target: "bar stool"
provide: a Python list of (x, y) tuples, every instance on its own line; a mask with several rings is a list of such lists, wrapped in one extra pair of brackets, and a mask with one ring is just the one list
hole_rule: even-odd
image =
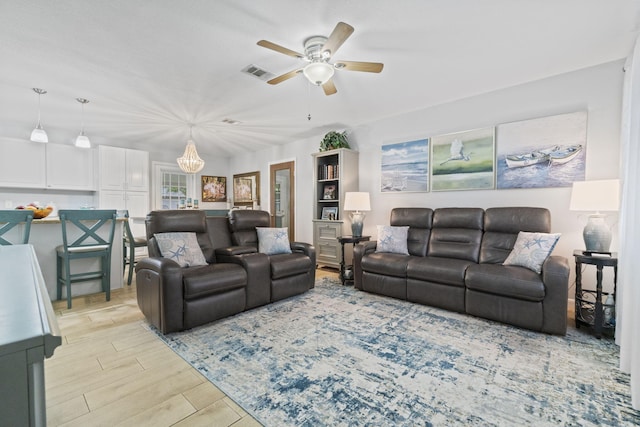
[[(27, 244), (29, 239), (31, 223), (33, 219), (33, 211), (24, 209), (26, 210), (0, 210), (0, 245)], [(7, 233), (16, 226), (24, 222), (24, 230), (22, 240), (14, 243), (6, 238), (8, 238)]]
[[(62, 286), (66, 286), (67, 308), (71, 309), (71, 284), (77, 282), (101, 279), (102, 285), (102, 291), (106, 293), (106, 300), (110, 301), (110, 286), (111, 252), (115, 229), (116, 219), (116, 210), (60, 210), (59, 213), (62, 229), (63, 245), (56, 247), (57, 259), (57, 300), (62, 299)], [(100, 258), (100, 270), (77, 273), (71, 273), (71, 259)]]
[(126, 219), (124, 223), (123, 250), (123, 272), (127, 265), (129, 265), (127, 284), (131, 285), (134, 268), (136, 263), (135, 256), (135, 249), (138, 248), (147, 247), (147, 241), (146, 237), (134, 237), (129, 222), (129, 214), (128, 210), (124, 210), (124, 216)]

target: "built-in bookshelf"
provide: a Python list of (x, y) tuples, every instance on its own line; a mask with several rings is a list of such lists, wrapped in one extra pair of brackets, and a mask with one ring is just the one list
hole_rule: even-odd
[(343, 209), (345, 192), (358, 191), (358, 152), (343, 148), (313, 154), (314, 160), (314, 190), (315, 194), (314, 211), (314, 243), (318, 265), (326, 265), (338, 268), (341, 257), (341, 248), (337, 241), (337, 237), (350, 234), (350, 225), (346, 220)]

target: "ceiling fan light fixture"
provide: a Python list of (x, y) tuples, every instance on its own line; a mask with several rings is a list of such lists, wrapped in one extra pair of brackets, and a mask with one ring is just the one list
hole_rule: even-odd
[(32, 88), (32, 90), (38, 94), (38, 121), (36, 126), (31, 133), (30, 140), (34, 142), (48, 143), (48, 136), (46, 132), (43, 128), (41, 124), (40, 115), (40, 99), (42, 95), (47, 93), (47, 91), (39, 88)]
[(181, 170), (186, 173), (194, 174), (202, 170), (204, 166), (205, 162), (199, 156), (196, 149), (195, 144), (192, 138), (192, 125), (190, 128), (190, 136), (185, 149), (184, 153), (182, 157), (177, 158), (177, 162)]
[(308, 80), (313, 84), (319, 86), (324, 84), (333, 77), (335, 71), (333, 66), (326, 62), (313, 62), (304, 67), (303, 73)]

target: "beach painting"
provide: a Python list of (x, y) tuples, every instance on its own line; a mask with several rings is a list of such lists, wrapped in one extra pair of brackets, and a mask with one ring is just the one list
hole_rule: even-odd
[(432, 137), (431, 142), (431, 191), (439, 191), (493, 189), (495, 172), (495, 133), (493, 127), (485, 128)]
[(576, 112), (498, 125), (496, 133), (497, 145), (497, 189), (563, 187), (571, 186), (573, 181), (581, 181), (585, 179), (587, 122), (587, 111)]
[(429, 139), (419, 139), (410, 141), (382, 145), (381, 162), (381, 192), (425, 192), (429, 191), (428, 175), (429, 165)]

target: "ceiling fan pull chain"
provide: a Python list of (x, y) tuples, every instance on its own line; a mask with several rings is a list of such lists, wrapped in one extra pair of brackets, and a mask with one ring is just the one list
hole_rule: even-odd
[(311, 111), (310, 113), (311, 108), (310, 103), (311, 103), (310, 98), (310, 82), (307, 82), (307, 94), (308, 108), (307, 106), (308, 112), (308, 121), (312, 120), (311, 119)]

